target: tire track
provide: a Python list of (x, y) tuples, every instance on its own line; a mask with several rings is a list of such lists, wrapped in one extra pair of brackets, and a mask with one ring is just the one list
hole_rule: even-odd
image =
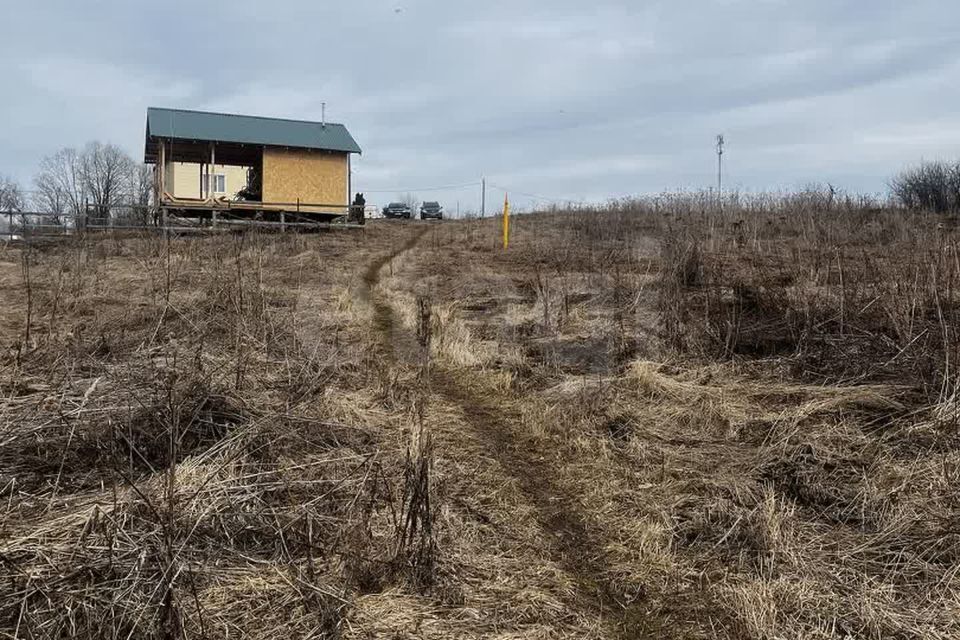
[[(663, 630), (650, 613), (640, 585), (640, 597), (628, 597), (610, 581), (611, 568), (603, 556), (603, 542), (591, 533), (586, 515), (577, 503), (576, 496), (569, 494), (556, 480), (556, 468), (542, 456), (542, 444), (525, 437), (513, 426), (520, 423), (520, 413), (508, 403), (498, 402), (450, 368), (431, 367), (430, 378), (432, 390), (461, 410), (467, 424), (483, 442), (489, 445), (489, 451), (502, 468), (518, 485), (535, 510), (538, 523), (547, 535), (545, 541), (553, 558), (577, 586), (577, 596), (566, 604), (597, 618), (606, 630), (604, 637), (630, 639), (662, 636)], [(424, 229), (409, 238), (397, 249), (374, 260), (363, 275), (364, 296), (373, 306), (373, 325), (383, 357), (395, 361), (409, 350), (402, 347), (412, 343), (413, 336), (397, 335), (395, 311), (376, 289), (382, 269), (393, 259), (414, 247), (428, 230)]]

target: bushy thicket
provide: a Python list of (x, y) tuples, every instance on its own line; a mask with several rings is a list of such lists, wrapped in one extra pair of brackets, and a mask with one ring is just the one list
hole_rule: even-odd
[(890, 185), (891, 193), (902, 205), (912, 209), (921, 209), (942, 213), (960, 210), (960, 161), (953, 163), (938, 161), (929, 161), (903, 171), (892, 179)]

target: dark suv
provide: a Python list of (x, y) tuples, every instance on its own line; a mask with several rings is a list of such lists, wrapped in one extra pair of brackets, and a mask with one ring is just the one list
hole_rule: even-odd
[(420, 215), (421, 219), (434, 218), (439, 220), (443, 218), (443, 210), (441, 206), (438, 202), (423, 202), (420, 208)]
[(383, 208), (383, 214), (385, 218), (404, 218), (409, 219), (411, 216), (411, 209), (409, 205), (399, 202), (392, 202)]

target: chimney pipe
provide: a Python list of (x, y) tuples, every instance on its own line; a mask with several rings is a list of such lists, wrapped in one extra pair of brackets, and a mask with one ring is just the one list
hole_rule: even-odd
[(321, 106), (322, 104), (321, 117), (321, 122), (322, 128), (325, 128), (326, 124), (325, 117), (325, 111), (326, 103), (322, 101)]

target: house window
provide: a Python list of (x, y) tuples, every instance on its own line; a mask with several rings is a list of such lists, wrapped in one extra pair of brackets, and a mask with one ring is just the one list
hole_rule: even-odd
[[(225, 174), (211, 174), (209, 175), (202, 175), (202, 188), (205, 193), (226, 193)], [(210, 187), (211, 183), (213, 187), (212, 191)]]

